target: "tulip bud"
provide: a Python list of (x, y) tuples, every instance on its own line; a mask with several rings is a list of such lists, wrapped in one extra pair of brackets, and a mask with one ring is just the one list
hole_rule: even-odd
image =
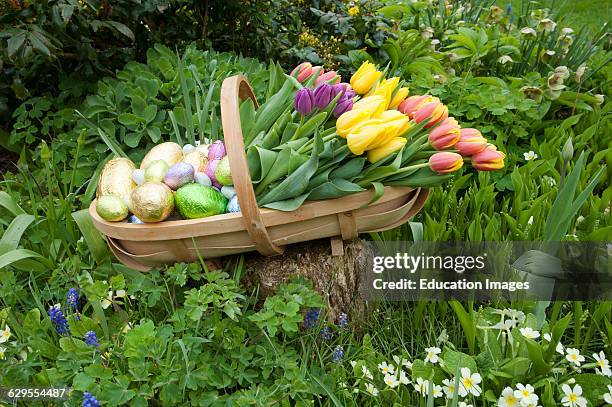
[(411, 126), (410, 121), (408, 117), (402, 113), (396, 110), (388, 110), (383, 112), (378, 118), (385, 123), (398, 126), (398, 132), (397, 136), (402, 136), (405, 132), (409, 130)]
[(357, 109), (369, 110), (371, 113), (371, 117), (377, 117), (385, 111), (386, 107), (386, 103), (384, 97), (380, 95), (373, 95), (365, 97), (354, 103), (354, 108)]
[(344, 113), (337, 119), (336, 124), (336, 131), (338, 135), (342, 137), (346, 137), (351, 131), (354, 128), (358, 125), (367, 120), (371, 117), (371, 112), (368, 110), (363, 110), (355, 109), (353, 105), (353, 109)]
[(489, 144), (485, 149), (478, 153), (472, 156), (472, 166), (476, 169), (482, 171), (491, 171), (500, 169), (504, 167), (504, 162), (505, 154), (502, 152), (496, 150), (495, 146)]
[(448, 108), (444, 105), (436, 98), (434, 98), (435, 100), (431, 102), (425, 104), (413, 113), (413, 118), (416, 123), (420, 123), (425, 120), (429, 119), (424, 128), (429, 128), (435, 125), (444, 120), (448, 117)]
[(347, 98), (343, 96), (338, 101), (335, 108), (334, 107), (333, 113), (334, 117), (338, 118), (343, 114), (348, 111), (350, 111), (353, 107), (353, 102), (351, 98)]
[(450, 117), (443, 121), (440, 125), (433, 129), (429, 135), (429, 142), (435, 149), (440, 150), (448, 149), (456, 144), (460, 138), (460, 127), (457, 121), (454, 118)]
[(407, 97), (409, 93), (409, 89), (406, 87), (401, 87), (403, 88), (398, 89), (392, 99), (389, 105), (389, 109), (397, 108), (400, 104)]
[(355, 92), (348, 83), (340, 83), (335, 85), (334, 86), (335, 92), (337, 96), (337, 94), (341, 94), (341, 98), (348, 98), (352, 99), (356, 94)]
[(225, 156), (226, 154), (226, 150), (223, 141), (219, 140), (215, 140), (209, 147), (208, 152), (208, 160), (210, 161), (215, 160), (219, 160)]
[(314, 85), (317, 86), (322, 83), (332, 83), (336, 84), (340, 83), (341, 77), (334, 71), (328, 71), (323, 73), (315, 80)]
[(367, 93), (372, 87), (380, 78), (383, 72), (377, 71), (375, 65), (370, 62), (365, 61), (355, 73), (351, 78), (350, 83), (352, 87), (356, 93), (362, 95)]
[(294, 106), (296, 111), (302, 115), (307, 115), (311, 113), (313, 109), (314, 105), (314, 96), (312, 90), (308, 88), (302, 88), (296, 92), (294, 99)]
[(303, 62), (294, 68), (295, 69), (291, 72), (291, 76), (296, 77), (299, 82), (302, 82), (306, 80), (311, 76), (313, 72), (313, 68), (311, 63), (307, 62)]
[(463, 164), (463, 160), (462, 156), (456, 153), (450, 152), (437, 152), (432, 155), (429, 160), (429, 165), (432, 170), (440, 174), (447, 174), (456, 171), (461, 168)]
[(459, 141), (455, 144), (455, 148), (461, 155), (466, 156), (471, 156), (475, 154), (480, 152), (486, 148), (487, 144), (487, 140), (481, 134), (477, 129), (470, 128), (460, 129), (460, 137)]
[(375, 88), (371, 93), (373, 95), (380, 95), (384, 97), (385, 101), (385, 108), (387, 108), (391, 102), (392, 96), (399, 82), (399, 77), (394, 77), (389, 79), (385, 79), (377, 84)]
[(416, 95), (407, 98), (401, 102), (398, 106), (398, 110), (412, 118), (413, 113), (421, 106), (427, 102), (433, 99), (430, 95)]
[(368, 151), (368, 161), (374, 163), (400, 150), (406, 143), (407, 139), (403, 137), (395, 137), (388, 142), (382, 146)]
[[(312, 75), (313, 75), (317, 78), (325, 73), (323, 67), (319, 66), (313, 66), (312, 69)], [(317, 79), (315, 79), (315, 83), (316, 81)]]
[(562, 149), (562, 157), (564, 161), (568, 162), (572, 159), (574, 154), (574, 150), (572, 141), (571, 137), (569, 138), (568, 138), (564, 145)]
[(387, 127), (377, 119), (371, 119), (362, 123), (347, 136), (347, 146), (352, 153), (356, 155), (361, 155), (367, 150), (371, 148), (371, 144), (375, 142), (380, 137), (384, 135), (386, 131), (388, 131)]
[(323, 81), (315, 90), (313, 95), (314, 105), (318, 108), (323, 109), (333, 100), (336, 95), (335, 90), (333, 86)]

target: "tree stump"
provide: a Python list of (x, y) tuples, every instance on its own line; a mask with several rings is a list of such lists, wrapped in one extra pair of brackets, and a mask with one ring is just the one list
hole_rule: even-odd
[[(321, 294), (328, 307), (330, 320), (335, 321), (340, 313), (346, 313), (352, 318), (358, 318), (364, 315), (366, 308), (366, 303), (360, 296), (359, 290), (362, 274), (371, 270), (371, 264), (374, 253), (372, 246), (359, 239), (343, 242), (341, 241), (330, 242), (329, 238), (287, 246), (283, 255), (267, 257), (256, 254), (245, 255), (246, 275), (242, 283), (249, 289), (259, 286), (259, 292), (264, 298), (273, 294), (277, 286), (288, 281), (293, 277), (300, 276), (312, 281), (314, 289)], [(339, 243), (344, 245), (343, 253), (337, 253)], [(335, 248), (336, 253), (332, 254), (332, 242)]]

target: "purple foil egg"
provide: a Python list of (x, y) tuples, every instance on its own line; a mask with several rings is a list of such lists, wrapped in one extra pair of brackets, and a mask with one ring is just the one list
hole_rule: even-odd
[(226, 154), (226, 150), (223, 141), (219, 140), (215, 140), (209, 147), (208, 152), (208, 160), (211, 161), (215, 160), (219, 160), (225, 156)]
[(215, 174), (216, 169), (220, 161), (220, 159), (217, 159), (213, 160), (209, 160), (207, 164), (205, 170), (205, 174), (209, 177), (213, 184), (218, 183)]

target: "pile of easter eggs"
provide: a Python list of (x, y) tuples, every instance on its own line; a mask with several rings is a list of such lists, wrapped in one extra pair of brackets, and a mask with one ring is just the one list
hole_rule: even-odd
[(107, 221), (115, 222), (127, 220), (131, 223), (153, 223), (167, 220), (194, 219), (226, 213), (240, 211), (231, 175), (229, 163), (223, 142), (218, 140), (211, 143), (201, 143), (196, 146), (188, 144), (182, 147), (175, 142), (166, 142), (153, 147), (144, 157), (138, 169), (130, 159), (121, 157), (110, 160), (103, 169), (98, 184), (96, 210), (99, 216)]

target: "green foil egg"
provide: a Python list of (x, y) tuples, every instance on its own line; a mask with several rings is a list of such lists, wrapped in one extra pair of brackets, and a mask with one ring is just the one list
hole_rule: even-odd
[(176, 191), (175, 198), (176, 205), (180, 213), (184, 218), (191, 219), (206, 217), (225, 213), (225, 209), (227, 205), (227, 199), (219, 192), (216, 189), (196, 183), (191, 183), (180, 188)]
[(229, 158), (225, 155), (220, 161), (215, 170), (215, 176), (218, 182), (222, 185), (226, 186), (233, 185), (233, 182), (231, 174), (229, 162)]
[(122, 198), (115, 195), (104, 195), (97, 199), (96, 204), (96, 211), (99, 216), (106, 221), (115, 222), (121, 221), (125, 219), (128, 215), (128, 208)]
[(146, 169), (144, 173), (144, 178), (145, 182), (162, 182), (165, 176), (169, 169), (168, 163), (164, 160), (160, 159), (159, 160), (153, 161)]
[(173, 193), (167, 185), (159, 182), (145, 182), (143, 185), (139, 186), (132, 192), (131, 199), (131, 207), (132, 211), (137, 218), (148, 223), (160, 222), (167, 219), (174, 209), (174, 198)]

